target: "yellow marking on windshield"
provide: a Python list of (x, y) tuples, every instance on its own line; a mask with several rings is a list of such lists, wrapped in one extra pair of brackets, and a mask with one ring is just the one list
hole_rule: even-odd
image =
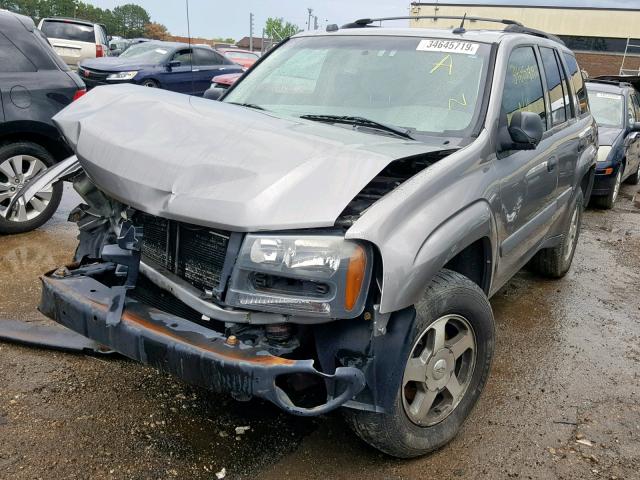
[[(432, 74), (436, 71), (443, 67), (448, 67), (448, 75), (451, 76), (452, 72), (453, 63), (452, 60), (451, 55), (447, 54), (438, 62), (433, 65), (435, 66), (431, 69), (430, 74)], [(446, 63), (447, 61), (448, 59), (448, 63)]]
[(462, 100), (458, 100), (454, 98), (450, 98), (448, 102), (448, 109), (451, 110), (452, 108), (452, 102), (458, 104), (462, 106), (468, 106), (467, 101), (465, 96), (463, 92), (462, 94)]

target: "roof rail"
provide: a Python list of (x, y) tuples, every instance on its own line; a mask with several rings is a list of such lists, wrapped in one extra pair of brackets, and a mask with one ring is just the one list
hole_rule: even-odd
[[(512, 33), (521, 33), (533, 35), (544, 38), (546, 38), (564, 45), (564, 42), (557, 36), (535, 29), (527, 27), (515, 20), (468, 16), (445, 16), (431, 15), (429, 16), (401, 16), (395, 17), (373, 18), (359, 19), (354, 22), (343, 25), (342, 28), (361, 28), (370, 27), (376, 22), (380, 22), (394, 20), (414, 20), (429, 19), (436, 20), (440, 19), (451, 20), (461, 20), (463, 25), (465, 21), (478, 21), (492, 23), (498, 23), (506, 25), (505, 32)], [(460, 33), (465, 32), (461, 26), (461, 29), (455, 29)]]
[(465, 16), (400, 16), (396, 17), (370, 18), (359, 19), (354, 22), (343, 25), (342, 28), (362, 28), (371, 26), (373, 23), (378, 22), (396, 20), (409, 20), (432, 19), (462, 20), (477, 21), (496, 23), (500, 23), (506, 25), (518, 25), (522, 26), (522, 24), (516, 21), (508, 19), (497, 19), (481, 17)]

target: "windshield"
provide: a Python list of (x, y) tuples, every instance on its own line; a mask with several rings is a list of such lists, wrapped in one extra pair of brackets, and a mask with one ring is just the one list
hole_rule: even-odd
[(322, 115), (357, 116), (420, 133), (458, 135), (464, 137), (477, 121), (488, 63), (489, 45), (457, 40), (426, 39), (415, 37), (369, 36), (324, 36), (295, 38), (287, 42), (267, 57), (223, 99), (227, 102), (250, 104), (285, 116)]
[(618, 127), (622, 128), (623, 124), (623, 116), (624, 112), (623, 105), (623, 99), (622, 95), (595, 91), (588, 89), (589, 95), (589, 102), (591, 111), (598, 125), (601, 126)]
[(41, 30), (47, 37), (52, 38), (93, 43), (95, 43), (94, 27), (89, 25), (75, 23), (68, 21), (59, 21), (47, 20), (43, 22)]
[(127, 48), (120, 56), (120, 58), (134, 58), (142, 63), (146, 63), (153, 64), (158, 63), (167, 56), (170, 50), (158, 44), (148, 43), (146, 42), (133, 45)]

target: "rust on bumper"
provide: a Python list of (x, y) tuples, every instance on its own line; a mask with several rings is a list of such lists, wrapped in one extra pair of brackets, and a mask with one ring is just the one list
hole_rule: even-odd
[[(127, 297), (120, 322), (109, 326), (106, 321), (108, 313), (118, 305), (113, 290), (90, 276), (69, 274), (62, 277), (53, 272), (41, 277), (43, 287), (40, 310), (51, 319), (130, 358), (171, 373), (188, 382), (217, 391), (228, 392), (242, 396), (256, 396), (269, 400), (290, 413), (307, 416), (323, 414), (340, 406), (351, 399), (365, 387), (365, 379), (362, 371), (352, 367), (339, 367), (333, 375), (320, 372), (314, 366), (314, 360), (294, 360), (272, 355), (262, 347), (249, 346), (240, 342), (231, 346), (223, 334), (190, 321), (154, 308)], [(340, 392), (321, 405), (308, 408), (296, 406), (283, 390), (276, 385), (276, 377), (296, 373), (317, 375), (333, 386), (329, 391)]]

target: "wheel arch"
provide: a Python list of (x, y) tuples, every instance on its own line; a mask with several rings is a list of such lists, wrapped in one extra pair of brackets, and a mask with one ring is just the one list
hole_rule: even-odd
[(60, 161), (70, 156), (73, 152), (55, 127), (46, 123), (28, 120), (20, 120), (22, 121), (5, 122), (0, 127), (0, 144), (5, 144), (23, 141), (36, 143), (44, 148), (54, 157), (56, 161)]

